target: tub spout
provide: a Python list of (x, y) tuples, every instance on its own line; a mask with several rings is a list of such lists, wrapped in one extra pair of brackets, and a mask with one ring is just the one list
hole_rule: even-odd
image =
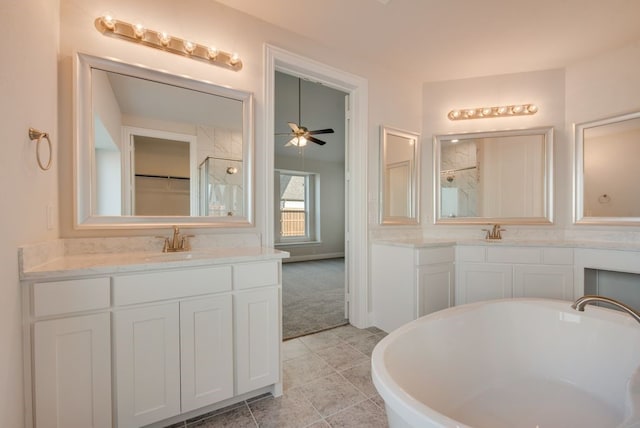
[(586, 295), (581, 297), (574, 302), (571, 307), (579, 311), (584, 311), (585, 307), (587, 304), (600, 302), (609, 304), (618, 308), (632, 316), (634, 319), (640, 323), (640, 313), (627, 305), (616, 300), (607, 297), (595, 295)]

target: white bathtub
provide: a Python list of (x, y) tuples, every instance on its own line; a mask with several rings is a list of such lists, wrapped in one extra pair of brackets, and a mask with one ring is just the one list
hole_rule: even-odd
[(390, 427), (472, 427), (476, 428), (621, 427), (639, 427), (640, 420), (640, 324), (621, 312), (590, 306), (583, 313), (570, 308), (570, 302), (538, 299), (516, 299), (486, 302), (460, 306), (435, 313), (407, 324), (388, 335), (375, 347), (372, 358), (372, 375), (375, 386), (385, 402)]

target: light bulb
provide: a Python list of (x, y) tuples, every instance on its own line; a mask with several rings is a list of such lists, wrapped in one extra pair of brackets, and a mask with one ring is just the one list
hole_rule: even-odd
[(189, 41), (184, 41), (183, 46), (184, 44), (184, 49), (188, 54), (192, 54), (194, 52), (195, 48), (195, 44)]
[(110, 30), (114, 30), (115, 26), (115, 20), (111, 15), (107, 13), (102, 18), (102, 22), (105, 27)]
[(304, 136), (300, 136), (299, 138), (298, 136), (298, 140), (296, 145), (299, 147), (303, 147), (307, 145), (307, 140)]
[(534, 104), (530, 104), (527, 109), (529, 113), (536, 113), (538, 110), (538, 106)]
[(142, 24), (138, 23), (136, 23), (133, 27), (135, 37), (141, 38), (144, 36), (145, 32), (145, 28)]
[(512, 112), (515, 114), (519, 114), (523, 112), (523, 106), (519, 105), (517, 105), (512, 107)]
[(469, 109), (465, 111), (465, 115), (468, 117), (473, 117), (475, 115), (476, 111), (472, 109)]
[(459, 118), (461, 114), (459, 110), (453, 110), (449, 112), (449, 118), (453, 120)]
[(491, 114), (492, 113), (492, 109), (486, 107), (482, 109), (482, 115), (487, 116)]
[(506, 114), (508, 110), (507, 107), (503, 106), (502, 106), (497, 109), (497, 111), (498, 115), (502, 115)]
[(164, 46), (168, 46), (171, 40), (171, 36), (166, 32), (161, 32), (159, 35), (159, 39), (161, 44)]
[(230, 64), (232, 65), (236, 65), (239, 61), (240, 59), (238, 53), (235, 53), (235, 52), (231, 55), (230, 60)]
[(217, 48), (215, 47), (209, 47), (208, 50), (208, 56), (210, 60), (213, 60), (218, 56), (219, 52)]
[(454, 144), (459, 142), (459, 139), (452, 139), (450, 142)]

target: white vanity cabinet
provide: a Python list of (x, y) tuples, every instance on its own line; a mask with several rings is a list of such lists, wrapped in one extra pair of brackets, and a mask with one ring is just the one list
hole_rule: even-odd
[(531, 297), (573, 300), (573, 248), (555, 247), (507, 246), (502, 243), (491, 245), (458, 245), (456, 249), (456, 305), (494, 299), (517, 297)]
[(453, 306), (454, 292), (454, 244), (444, 246), (422, 247), (418, 244), (389, 242), (377, 242), (372, 245), (371, 279), (374, 325), (389, 332), (423, 315)]
[(281, 257), (276, 256), (263, 260), (136, 271), (127, 274), (115, 272), (108, 276), (51, 281), (25, 282), (26, 333), (27, 353), (33, 361), (33, 370), (26, 373), (28, 391), (34, 390), (26, 400), (34, 410), (33, 425), (30, 420), (26, 426), (67, 428), (106, 427), (131, 428), (157, 423), (187, 413), (191, 416), (265, 392), (281, 393), (280, 353), (281, 283)]
[(33, 370), (31, 374), (33, 387), (33, 410), (35, 423), (38, 428), (59, 427), (83, 427), (112, 428), (111, 383), (111, 338), (109, 306), (109, 278), (87, 279), (35, 283), (24, 292), (29, 294), (33, 314), (32, 333), (33, 337), (32, 348), (27, 347), (27, 354), (33, 354)]

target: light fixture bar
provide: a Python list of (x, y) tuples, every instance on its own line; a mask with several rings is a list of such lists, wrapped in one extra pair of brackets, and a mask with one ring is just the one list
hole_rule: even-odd
[(501, 117), (518, 116), (532, 115), (538, 112), (539, 108), (534, 104), (522, 104), (520, 105), (514, 105), (491, 107), (483, 107), (467, 109), (451, 110), (448, 114), (448, 118), (453, 121), (458, 120), (489, 118)]
[(237, 53), (230, 53), (219, 50), (212, 46), (206, 46), (161, 32), (145, 28), (140, 24), (132, 24), (115, 19), (109, 15), (105, 15), (97, 18), (95, 22), (96, 29), (105, 35), (115, 37), (176, 54), (194, 59), (199, 60), (235, 71), (241, 70), (243, 65)]

